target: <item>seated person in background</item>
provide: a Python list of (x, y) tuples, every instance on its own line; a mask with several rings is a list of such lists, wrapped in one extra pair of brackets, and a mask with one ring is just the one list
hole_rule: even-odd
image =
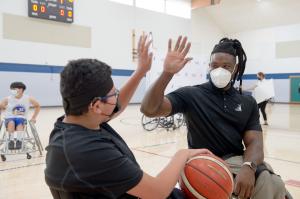
[(30, 120), (30, 121), (35, 123), (38, 114), (40, 110), (40, 106), (38, 102), (34, 98), (24, 94), (26, 87), (25, 83), (19, 82), (13, 82), (10, 86), (11, 95), (3, 99), (0, 103), (0, 110), (5, 110), (4, 115), (5, 122), (5, 126), (9, 134), (9, 138), (8, 149), (12, 150), (13, 149), (21, 149), (22, 143), (20, 139), (15, 131), (23, 131), (25, 122), (27, 117), (30, 106), (31, 104), (34, 108), (34, 112)]
[[(207, 149), (184, 149), (177, 152), (166, 167), (155, 177), (150, 176), (141, 169), (132, 152), (121, 137), (107, 122), (116, 117), (126, 108), (139, 83), (151, 66), (152, 60), (152, 53), (148, 53), (150, 42), (145, 43), (147, 37), (141, 36), (138, 47), (138, 67), (119, 92), (115, 87), (111, 75), (111, 67), (100, 61), (93, 59), (82, 59), (70, 61), (61, 73), (60, 91), (62, 96), (65, 115), (58, 119), (50, 136), (46, 159), (45, 179), (55, 199), (87, 198), (112, 199), (122, 199), (137, 198), (150, 199), (183, 198), (182, 193), (174, 187), (187, 160), (198, 154), (211, 154)], [(171, 57), (166, 65), (185, 57), (191, 44), (184, 48), (186, 52), (181, 55), (177, 54)], [(177, 68), (187, 62), (176, 62)]]

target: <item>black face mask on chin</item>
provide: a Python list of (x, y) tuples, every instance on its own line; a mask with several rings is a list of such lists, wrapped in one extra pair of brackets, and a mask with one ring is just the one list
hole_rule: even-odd
[[(112, 118), (116, 113), (120, 111), (120, 109), (121, 109), (119, 104), (117, 99), (117, 102), (115, 106), (115, 107), (110, 115), (109, 115), (102, 113), (101, 114), (110, 118)], [(111, 120), (109, 118), (109, 120), (107, 122)]]
[(120, 106), (118, 102), (118, 100), (116, 104), (116, 105), (111, 115), (109, 116), (111, 117), (116, 113), (120, 111)]

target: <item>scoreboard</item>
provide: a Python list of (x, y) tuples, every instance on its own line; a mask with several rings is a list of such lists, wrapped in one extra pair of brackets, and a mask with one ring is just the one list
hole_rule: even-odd
[(51, 20), (68, 23), (73, 23), (73, 16), (74, 12), (73, 10), (74, 4), (74, 0), (28, 0), (28, 16), (31, 17), (45, 19)]

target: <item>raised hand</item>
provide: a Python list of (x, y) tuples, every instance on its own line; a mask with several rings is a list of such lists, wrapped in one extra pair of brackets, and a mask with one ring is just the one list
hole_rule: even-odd
[(188, 62), (193, 59), (189, 57), (186, 58), (186, 56), (190, 50), (191, 44), (189, 41), (187, 44), (187, 37), (184, 37), (182, 41), (182, 36), (178, 36), (180, 37), (178, 38), (175, 46), (173, 50), (172, 47), (172, 41), (173, 40), (169, 39), (168, 46), (168, 52), (165, 59), (164, 64), (164, 72), (168, 72), (169, 73), (174, 74), (178, 72), (185, 66), (187, 62)]
[(148, 41), (147, 43), (147, 35), (141, 35), (138, 44), (138, 63), (137, 72), (138, 72), (144, 75), (150, 70), (152, 62), (153, 53), (149, 53), (149, 46), (150, 46), (152, 41)]

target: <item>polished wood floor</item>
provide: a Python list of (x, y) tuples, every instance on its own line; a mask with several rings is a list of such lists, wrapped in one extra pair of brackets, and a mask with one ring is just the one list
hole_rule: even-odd
[[(266, 161), (272, 165), (277, 173), (281, 175), (286, 184), (287, 188), (291, 192), (295, 199), (300, 198), (300, 105), (275, 104), (271, 105), (269, 104), (267, 108), (269, 119), (269, 126), (263, 126)], [(143, 130), (141, 123), (141, 114), (139, 111), (139, 105), (130, 105), (125, 112), (113, 121), (111, 121), (111, 125), (117, 130), (126, 141), (133, 151), (143, 170), (152, 175), (156, 175), (167, 163), (172, 155), (180, 148), (186, 148), (186, 130), (184, 126), (176, 130), (166, 131), (162, 127), (150, 132)], [(52, 198), (44, 179), (45, 157), (45, 153), (41, 156), (37, 153), (32, 154), (32, 159), (27, 160), (25, 155), (13, 155), (7, 156), (6, 162), (0, 162), (0, 199), (48, 199)], [(57, 117), (63, 114), (62, 108), (43, 108), (38, 118), (37, 127), (43, 145), (46, 146), (50, 132)]]

